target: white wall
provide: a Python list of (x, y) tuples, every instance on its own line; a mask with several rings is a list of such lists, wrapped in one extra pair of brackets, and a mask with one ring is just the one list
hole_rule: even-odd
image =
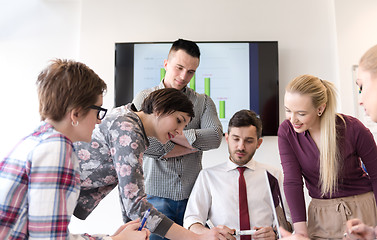
[[(287, 0), (283, 1), (271, 0), (260, 1), (254, 0), (221, 1), (215, 0), (195, 0), (178, 3), (174, 0), (154, 1), (135, 1), (113, 0), (108, 1), (96, 0), (83, 0), (80, 48), (80, 58), (94, 68), (109, 84), (109, 91), (104, 102), (106, 106), (112, 106), (113, 102), (114, 56), (114, 43), (130, 41), (173, 41), (180, 37), (198, 41), (225, 40), (233, 41), (252, 40), (279, 41), (280, 87), (284, 85), (295, 76), (306, 73), (311, 73), (330, 80), (336, 80), (336, 37), (333, 1), (323, 0), (317, 1)], [(280, 106), (280, 118), (283, 119), (283, 107)], [(283, 99), (283, 87), (281, 87), (280, 100)]]
[(373, 0), (365, 0), (361, 1), (351, 0), (335, 0), (335, 11), (337, 35), (337, 53), (339, 57), (339, 78), (342, 84), (338, 87), (341, 98), (341, 108), (344, 113), (353, 115), (355, 112), (355, 103), (353, 96), (353, 91), (355, 87), (355, 83), (352, 79), (352, 65), (357, 65), (362, 54), (371, 47), (377, 43), (377, 10), (377, 1)]
[(47, 65), (49, 60), (55, 58), (60, 58), (77, 59), (79, 52), (80, 2), (76, 1), (30, 0), (24, 0), (6, 1), (0, 0), (0, 79), (2, 86), (2, 90), (0, 96), (1, 107), (0, 128), (1, 135), (0, 142), (0, 158), (7, 154), (20, 139), (33, 130), (38, 123), (40, 118), (38, 112), (38, 103), (35, 83), (38, 75), (43, 68)]
[[(0, 2), (0, 79), (4, 86), (0, 98), (2, 105), (0, 158), (12, 147), (19, 138), (31, 130), (39, 121), (37, 98), (34, 84), (38, 74), (51, 58), (69, 58), (82, 61), (92, 68), (107, 82), (109, 89), (103, 104), (110, 109), (113, 105), (114, 93), (113, 89), (114, 73), (114, 43), (130, 41), (173, 41), (180, 37), (198, 41), (239, 41), (258, 40), (279, 42), (280, 120), (284, 119), (283, 97), (285, 84), (297, 75), (309, 73), (334, 82), (340, 90), (341, 111), (353, 114), (353, 103), (349, 98), (352, 87), (349, 73), (352, 64), (357, 64), (358, 59), (365, 50), (377, 42), (375, 29), (377, 4), (374, 0), (319, 0), (315, 1), (305, 0), (263, 0), (237, 0), (233, 1), (217, 0), (193, 0), (184, 2), (171, 0), (154, 1), (150, 0), (138, 1), (116, 0), (17, 0), (4, 3)], [(70, 227), (73, 232), (99, 232), (112, 233), (121, 223), (118, 194), (114, 190), (84, 222), (74, 218)], [(276, 137), (266, 137), (262, 146), (257, 152), (256, 159), (280, 167)], [(219, 149), (205, 152), (203, 164), (206, 168), (226, 160), (227, 148), (224, 141)]]

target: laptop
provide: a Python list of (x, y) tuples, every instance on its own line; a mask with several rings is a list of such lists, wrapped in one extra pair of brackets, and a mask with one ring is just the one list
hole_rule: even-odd
[(278, 180), (270, 173), (266, 170), (265, 174), (266, 180), (267, 185), (269, 189), (270, 201), (274, 219), (274, 224), (272, 224), (276, 227), (277, 235), (278, 233), (278, 238), (282, 238), (281, 233), (279, 227), (280, 226), (284, 227), (286, 230), (291, 231), (291, 226), (286, 217), (285, 210), (283, 203), (283, 199), (281, 194)]

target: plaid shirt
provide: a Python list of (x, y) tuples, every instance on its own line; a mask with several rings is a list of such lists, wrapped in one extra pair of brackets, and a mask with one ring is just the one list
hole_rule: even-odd
[(55, 130), (50, 124), (42, 122), (40, 126), (30, 135), (24, 138), (14, 149), (9, 155), (0, 162), (0, 239), (108, 239), (112, 238), (102, 236), (94, 237), (86, 234), (82, 235), (73, 235), (69, 234), (68, 226), (80, 191), (80, 181), (78, 161), (74, 151), (72, 142), (60, 133)]
[[(188, 125), (183, 132), (184, 135), (190, 144), (199, 151), (189, 154), (177, 157), (169, 158), (162, 158), (173, 149), (175, 144), (170, 141), (164, 145), (154, 138), (150, 138), (150, 145), (144, 155), (143, 164), (146, 189), (146, 193), (155, 196), (172, 199), (176, 201), (188, 199), (196, 179), (202, 168), (202, 155), (204, 151), (219, 148), (222, 138), (222, 126), (217, 114), (215, 105), (211, 98), (204, 94), (200, 94), (189, 88), (185, 87), (182, 91), (193, 103), (195, 116)], [(140, 109), (143, 101), (152, 91), (159, 89), (166, 88), (162, 80), (158, 86), (140, 92), (133, 101), (137, 109)]]

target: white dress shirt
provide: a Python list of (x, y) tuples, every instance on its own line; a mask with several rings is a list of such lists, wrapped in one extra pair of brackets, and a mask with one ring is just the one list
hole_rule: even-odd
[[(240, 229), (239, 216), (239, 192), (238, 183), (239, 173), (237, 169), (238, 166), (229, 160), (227, 162), (213, 167), (204, 169), (200, 172), (190, 196), (184, 218), (184, 227), (188, 228), (195, 223), (201, 223), (203, 226), (209, 218), (215, 226), (220, 225), (224, 225), (238, 230)], [(271, 207), (270, 198), (264, 170), (268, 170), (273, 176), (279, 180), (280, 189), (282, 194), (282, 172), (277, 168), (251, 160), (244, 166), (247, 167), (244, 174), (247, 189), (248, 205), (251, 228), (256, 227), (265, 227), (273, 225), (273, 213)]]

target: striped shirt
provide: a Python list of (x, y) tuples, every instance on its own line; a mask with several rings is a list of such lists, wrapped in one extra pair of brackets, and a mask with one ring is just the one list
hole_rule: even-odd
[[(146, 193), (150, 195), (171, 199), (176, 201), (188, 199), (196, 179), (202, 168), (202, 157), (203, 151), (214, 149), (220, 146), (222, 138), (222, 126), (217, 114), (215, 105), (211, 98), (204, 94), (200, 94), (189, 88), (187, 86), (182, 90), (193, 103), (195, 116), (188, 125), (183, 132), (189, 143), (199, 151), (178, 157), (168, 158), (163, 158), (166, 154), (174, 148), (174, 143), (170, 141), (164, 145), (154, 138), (150, 138), (150, 145), (144, 154), (143, 165), (146, 189)], [(154, 90), (165, 88), (162, 80), (160, 85), (140, 92), (133, 101), (137, 109), (140, 109), (143, 100)]]
[(80, 190), (80, 181), (78, 160), (75, 154), (72, 142), (62, 134), (58, 132), (48, 123), (42, 122), (38, 128), (31, 134), (23, 139), (13, 150), (7, 157), (0, 161), (0, 239), (112, 239), (104, 236), (74, 235), (69, 233), (68, 227)]

